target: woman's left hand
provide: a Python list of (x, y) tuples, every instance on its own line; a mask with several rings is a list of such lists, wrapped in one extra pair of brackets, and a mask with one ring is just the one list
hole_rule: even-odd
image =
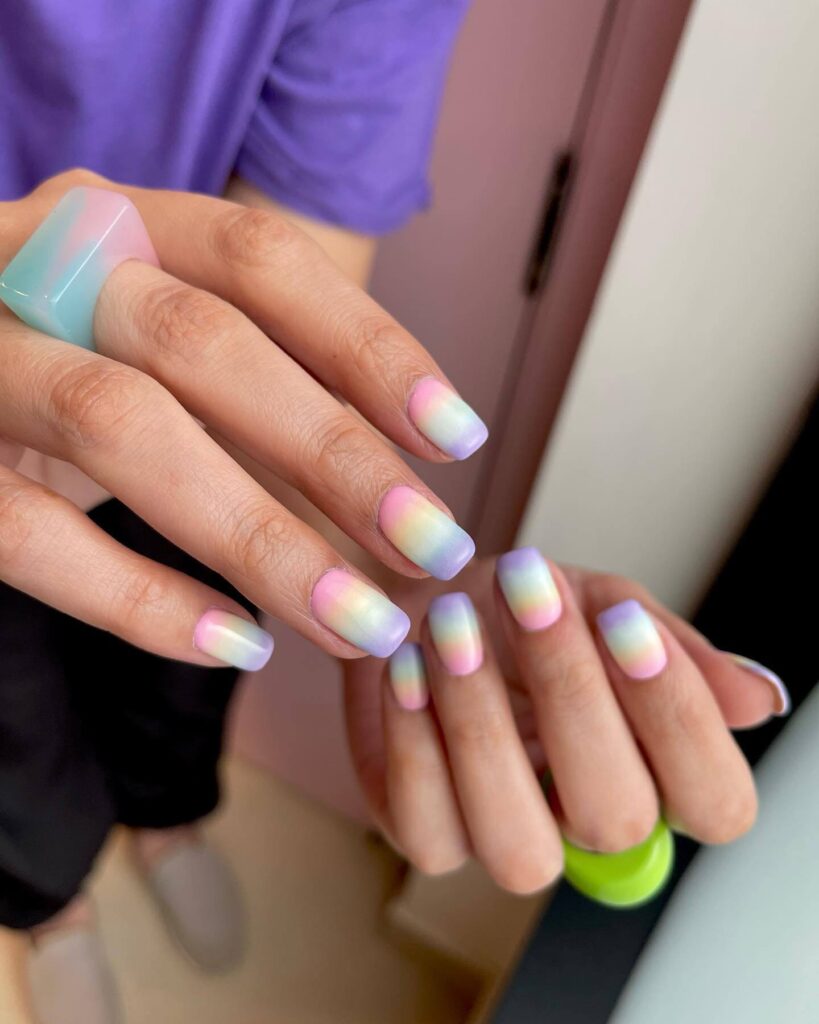
[[(355, 764), (373, 812), (389, 839), (422, 871), (435, 874), (455, 869), (470, 855), (478, 858), (499, 885), (513, 892), (530, 892), (550, 884), (562, 871), (561, 833), (578, 845), (600, 852), (621, 851), (647, 838), (661, 811), (673, 827), (707, 843), (728, 843), (751, 828), (757, 809), (753, 777), (729, 730), (757, 725), (785, 709), (788, 696), (758, 673), (740, 665), (629, 579), (544, 563), (533, 549), (497, 560), (493, 558), (473, 563), (457, 578), (462, 595), (452, 596), (452, 584), (415, 583), (397, 595), (419, 632), (421, 646), (400, 648), (389, 665), (370, 659), (345, 664), (348, 728)], [(548, 766), (552, 782), (546, 796), (539, 780)]]

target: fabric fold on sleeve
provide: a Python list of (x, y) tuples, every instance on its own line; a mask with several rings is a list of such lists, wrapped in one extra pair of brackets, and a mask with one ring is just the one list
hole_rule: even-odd
[(295, 0), (289, 24), (267, 76), (237, 161), (235, 172), (278, 201), (309, 216), (365, 233), (378, 235), (393, 230), (429, 203), (428, 167), (448, 61), (468, 0)]

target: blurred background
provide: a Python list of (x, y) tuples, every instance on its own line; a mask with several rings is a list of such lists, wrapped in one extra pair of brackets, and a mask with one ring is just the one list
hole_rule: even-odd
[[(641, 1022), (671, 999), (680, 1021), (710, 1005), (708, 1020), (818, 1020), (819, 996), (809, 983), (776, 992), (779, 958), (817, 964), (819, 896), (806, 866), (817, 851), (819, 770), (809, 751), (819, 709), (806, 698), (816, 677), (814, 585), (801, 612), (794, 607), (796, 587), (818, 569), (808, 488), (816, 469), (817, 427), (808, 419), (819, 373), (819, 141), (813, 128), (819, 84), (819, 7), (805, 0), (588, 0), (516, 0), (513, 18), (498, 0), (475, 0), (456, 48), (433, 162), (434, 206), (380, 247), (373, 288), (375, 296), (429, 347), (490, 425), (492, 443), (466, 465), (420, 469), (487, 553), (520, 539), (553, 557), (632, 575), (722, 643), (775, 666), (791, 686), (798, 712), (769, 753), (778, 725), (764, 728), (749, 747), (777, 816), (731, 850), (698, 855), (671, 899), (628, 914), (594, 908), (565, 890), (526, 900), (501, 894), (474, 868), (434, 882), (408, 870), (371, 832), (344, 745), (336, 666), (277, 625), (278, 654), (267, 670), (245, 681), (233, 718), (226, 801), (209, 831), (236, 866), (251, 913), (251, 952), (242, 969), (227, 977), (203, 977), (182, 961), (146, 905), (114, 839), (96, 883), (103, 933), (121, 983), (131, 1024), (160, 1021), (314, 1024), (476, 1024), (481, 1021)], [(756, 893), (740, 939), (724, 939), (709, 915), (740, 881)], [(6, 934), (0, 944), (0, 1021), (26, 1022), (10, 980), (21, 967), (18, 942)], [(688, 947), (692, 958), (720, 966), (704, 996), (683, 984), (677, 958)], [(803, 911), (787, 952), (775, 937), (796, 888)], [(756, 962), (779, 1002), (776, 1015), (750, 981)], [(696, 852), (682, 844), (678, 875)]]

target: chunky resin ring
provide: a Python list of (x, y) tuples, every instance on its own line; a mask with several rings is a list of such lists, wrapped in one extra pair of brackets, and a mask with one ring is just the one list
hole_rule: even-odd
[(661, 818), (649, 837), (638, 845), (618, 853), (601, 854), (583, 850), (563, 839), (566, 879), (572, 886), (592, 900), (611, 907), (626, 908), (637, 906), (650, 900), (662, 890), (669, 878), (674, 864), (674, 842), (672, 832)]
[(105, 280), (120, 263), (132, 258), (160, 266), (142, 219), (129, 199), (116, 192), (88, 187), (77, 187), (66, 193), (57, 205), (21, 248), (0, 276), (0, 299), (23, 321), (37, 330), (85, 348), (93, 349), (93, 320), (96, 303)]

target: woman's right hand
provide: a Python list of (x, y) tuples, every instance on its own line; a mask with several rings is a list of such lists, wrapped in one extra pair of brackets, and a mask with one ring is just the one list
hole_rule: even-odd
[[(299, 490), (347, 534), (389, 568), (410, 577), (453, 576), (471, 556), (474, 547), (442, 503), (360, 416), (408, 452), (435, 463), (467, 456), (486, 439), (485, 426), (455, 394), (431, 356), (381, 308), (342, 274), (315, 243), (281, 216), (198, 195), (124, 187), (82, 170), (54, 177), (20, 201), (0, 204), (0, 267), (4, 266), (67, 191), (76, 186), (113, 189), (130, 197), (146, 224), (163, 269), (133, 260), (120, 264), (103, 287), (95, 312), (95, 353), (41, 334), (0, 306), (0, 578), (49, 604), (160, 655), (203, 664), (231, 663), (256, 668), (269, 655), (270, 639), (252, 627), (242, 606), (192, 579), (128, 551), (99, 530), (71, 503), (14, 471), (24, 446), (72, 463), (180, 547), (221, 574), (248, 598), (336, 656), (389, 655), (409, 627), (405, 614), (319, 535), (274, 499), (259, 481), (270, 471)], [(242, 453), (242, 465), (227, 452), (228, 447)], [(227, 443), (218, 444), (196, 419)]]

